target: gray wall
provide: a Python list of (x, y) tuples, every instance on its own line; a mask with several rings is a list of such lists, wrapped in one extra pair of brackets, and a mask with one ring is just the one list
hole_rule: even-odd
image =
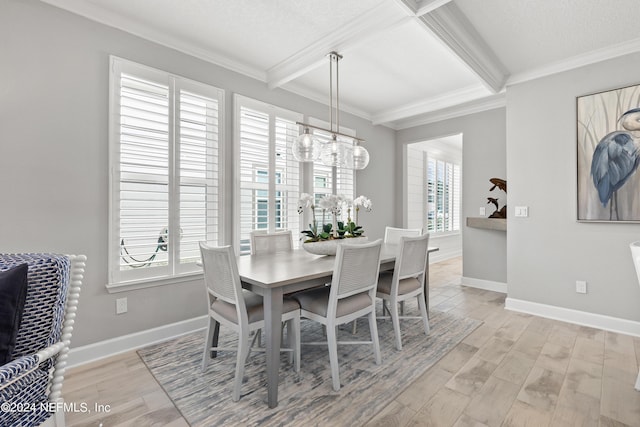
[[(238, 93), (322, 119), (327, 117), (327, 107), (282, 90), (268, 90), (266, 84), (72, 14), (34, 0), (1, 0), (0, 5), (0, 180), (3, 189), (0, 207), (0, 252), (46, 251), (87, 254), (88, 261), (73, 341), (75, 347), (206, 314), (202, 281), (196, 281), (116, 294), (107, 294), (108, 172), (108, 61), (111, 54), (226, 89), (226, 162), (230, 166), (232, 133), (232, 93)], [(358, 130), (358, 136), (366, 139), (371, 158), (369, 168), (357, 174), (357, 193), (367, 195), (374, 203), (374, 210), (360, 217), (371, 238), (382, 237), (385, 225), (395, 223), (395, 210), (388, 201), (394, 192), (395, 166), (394, 132), (388, 128), (371, 126), (370, 122), (342, 113), (342, 125)], [(115, 316), (115, 299), (127, 295), (129, 313)], [(231, 189), (227, 188), (227, 220), (232, 219)], [(231, 184), (231, 166), (226, 167), (227, 182)]]
[[(397, 145), (397, 163), (401, 161), (403, 148), (406, 144), (459, 133), (463, 134), (462, 210), (463, 254), (463, 276), (471, 278), (503, 283), (507, 283), (507, 240), (504, 232), (472, 228), (466, 227), (466, 216), (478, 216), (479, 207), (487, 207), (487, 214), (492, 211), (491, 206), (487, 206), (487, 196), (499, 197), (501, 204), (506, 196), (503, 192), (489, 192), (490, 184), (489, 179), (495, 177), (506, 178), (506, 112), (504, 108), (492, 110), (398, 131), (396, 135)], [(400, 196), (395, 200), (399, 210), (396, 216), (401, 219), (401, 209), (404, 204)], [(402, 180), (396, 183), (396, 194), (402, 195)]]
[[(507, 93), (507, 163), (510, 206), (529, 206), (529, 218), (509, 218), (507, 239), (509, 297), (523, 300), (638, 321), (640, 317), (640, 292), (630, 254), (629, 243), (640, 239), (640, 225), (634, 224), (578, 223), (576, 219), (576, 97), (592, 93), (639, 83), (640, 54), (634, 54), (529, 82), (508, 87)], [(585, 295), (575, 293), (575, 280), (587, 280), (589, 292)]]

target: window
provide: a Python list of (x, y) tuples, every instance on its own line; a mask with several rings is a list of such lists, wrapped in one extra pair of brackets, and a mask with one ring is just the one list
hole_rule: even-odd
[(236, 208), (237, 214), (233, 216), (239, 219), (236, 235), (236, 244), (240, 249), (240, 253), (250, 253), (250, 231), (255, 230), (265, 230), (271, 232), (282, 229), (291, 230), (295, 241), (300, 229), (300, 219), (297, 210), (300, 191), (300, 164), (291, 155), (291, 145), (300, 132), (296, 121), (301, 120), (302, 115), (238, 95), (235, 100), (235, 114), (237, 158), (236, 162), (239, 179), (236, 188)]
[(426, 178), (426, 195), (427, 199), (426, 220), (426, 230), (431, 233), (459, 231), (460, 227), (460, 165), (430, 157), (427, 157)]
[(110, 129), (111, 211), (109, 250), (110, 254), (110, 284), (142, 280), (159, 280), (201, 271), (195, 263), (199, 258), (198, 241), (219, 242), (219, 142), (221, 138), (223, 91), (219, 89), (121, 59), (112, 56), (110, 74)]

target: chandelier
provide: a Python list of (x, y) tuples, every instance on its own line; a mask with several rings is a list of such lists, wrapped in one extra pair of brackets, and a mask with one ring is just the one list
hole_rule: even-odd
[[(334, 167), (347, 168), (359, 170), (366, 168), (369, 162), (369, 152), (359, 144), (365, 140), (340, 133), (339, 110), (339, 72), (338, 65), (343, 56), (332, 50), (328, 55), (330, 68), (329, 75), (330, 89), (330, 130), (320, 127), (301, 122), (295, 122), (303, 128), (303, 132), (297, 137), (292, 146), (292, 153), (295, 159), (302, 162), (311, 162), (319, 160), (325, 165)], [(311, 131), (311, 129), (323, 131), (331, 135), (329, 142), (320, 142)], [(333, 81), (334, 67), (336, 76), (335, 93), (335, 104), (334, 101), (334, 88)]]

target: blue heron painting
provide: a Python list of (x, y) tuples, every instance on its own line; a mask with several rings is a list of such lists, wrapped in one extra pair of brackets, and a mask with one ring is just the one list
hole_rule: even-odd
[(640, 173), (636, 173), (640, 162), (640, 86), (635, 86), (578, 98), (578, 219), (600, 221), (640, 221)]

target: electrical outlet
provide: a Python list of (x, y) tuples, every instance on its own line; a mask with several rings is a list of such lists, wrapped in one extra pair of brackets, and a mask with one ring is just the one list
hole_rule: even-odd
[(486, 214), (486, 208), (484, 207), (480, 207), (479, 210), (479, 215), (481, 216), (485, 216)]
[(587, 282), (585, 281), (576, 281), (576, 292), (579, 293), (586, 294), (587, 292)]
[(127, 304), (127, 298), (126, 297), (122, 298), (116, 299), (116, 314), (122, 314), (127, 312), (128, 311)]
[(516, 206), (514, 211), (515, 215), (513, 216), (518, 217), (528, 217), (528, 207), (526, 206)]

